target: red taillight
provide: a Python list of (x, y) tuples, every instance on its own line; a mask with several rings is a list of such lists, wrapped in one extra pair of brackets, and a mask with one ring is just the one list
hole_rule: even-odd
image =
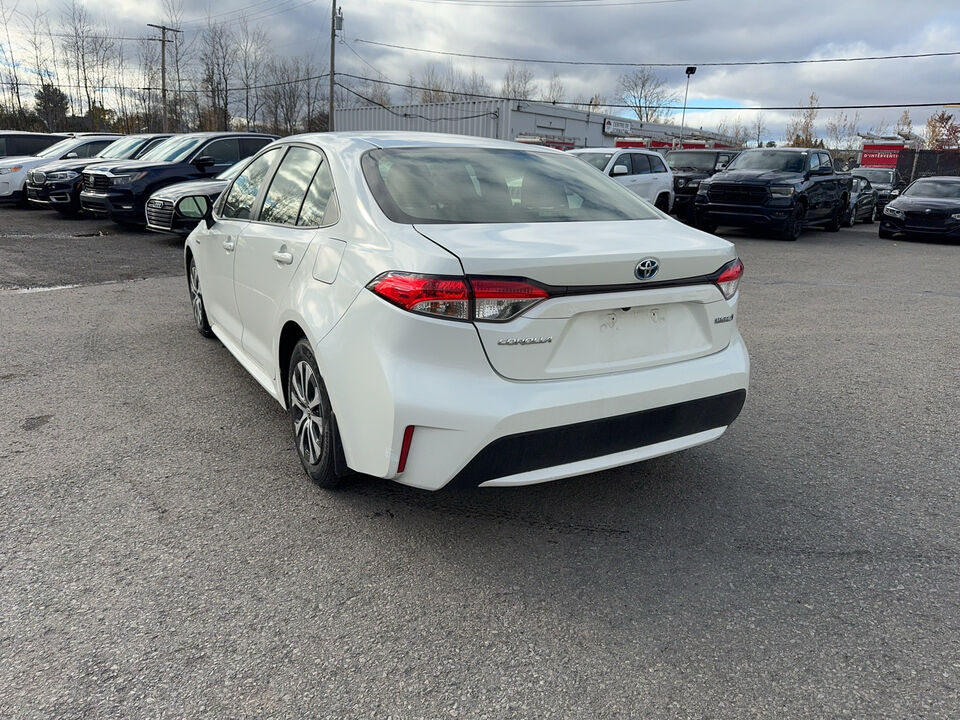
[(549, 296), (548, 292), (542, 288), (520, 280), (512, 280), (477, 278), (471, 278), (470, 282), (475, 300), (474, 318), (481, 321), (486, 320), (502, 321), (514, 317)]
[(740, 280), (744, 271), (744, 267), (741, 261), (737, 258), (722, 268), (720, 274), (717, 278), (716, 283), (724, 297), (729, 300), (736, 294)]
[(368, 287), (383, 298), (409, 311), (449, 318), (464, 320), (469, 319), (469, 290), (464, 278), (433, 276), (399, 273), (387, 273), (374, 280)]
[(522, 280), (474, 277), (468, 278), (424, 275), (404, 273), (386, 273), (370, 283), (367, 288), (390, 302), (408, 311), (452, 319), (502, 322), (511, 319), (550, 295), (544, 288)]
[(405, 429), (402, 441), (401, 449), (397, 472), (401, 473), (404, 471), (411, 444), (415, 426), (407, 426)]

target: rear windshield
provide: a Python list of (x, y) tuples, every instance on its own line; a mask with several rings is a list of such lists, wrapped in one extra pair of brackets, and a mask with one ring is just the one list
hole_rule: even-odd
[(956, 181), (942, 180), (918, 180), (906, 189), (903, 193), (904, 196), (914, 197), (948, 199), (960, 199), (960, 182)]
[(727, 166), (727, 170), (739, 170), (750, 169), (783, 171), (799, 173), (804, 172), (807, 153), (794, 151), (757, 150), (744, 152), (739, 155)]
[(510, 223), (635, 220), (659, 217), (656, 211), (638, 197), (609, 178), (584, 168), (580, 161), (569, 155), (524, 150), (468, 148), (407, 148), (371, 150), (362, 157), (362, 168), (366, 181), (381, 209), (393, 222), (413, 224)]

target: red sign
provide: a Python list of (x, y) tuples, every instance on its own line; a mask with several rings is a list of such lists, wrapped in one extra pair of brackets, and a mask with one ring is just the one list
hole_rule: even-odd
[(894, 168), (897, 166), (898, 156), (900, 151), (905, 146), (901, 145), (878, 145), (864, 144), (861, 156), (860, 163), (861, 167), (871, 167)]

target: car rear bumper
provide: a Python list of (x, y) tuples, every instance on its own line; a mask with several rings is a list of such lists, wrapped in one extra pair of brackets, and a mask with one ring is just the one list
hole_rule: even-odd
[[(433, 490), (448, 486), (510, 486), (542, 482), (624, 465), (697, 445), (718, 438), (741, 410), (749, 379), (749, 356), (738, 332), (725, 350), (695, 359), (634, 371), (548, 381), (510, 381), (494, 372), (484, 354), (475, 329), (471, 324), (422, 318), (387, 305), (363, 291), (349, 311), (317, 347), (317, 359), (336, 415), (347, 464), (356, 471), (396, 480), (407, 485)], [(405, 431), (414, 428), (404, 471), (397, 473)]]

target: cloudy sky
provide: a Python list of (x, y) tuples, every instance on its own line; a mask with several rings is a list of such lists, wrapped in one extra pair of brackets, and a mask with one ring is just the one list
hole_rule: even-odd
[[(800, 105), (815, 91), (822, 105), (925, 103), (960, 103), (960, 56), (931, 58), (805, 65), (779, 65), (716, 68), (701, 64), (710, 62), (800, 59), (960, 51), (960, 3), (955, 0), (915, 0), (906, 3), (883, 0), (807, 0), (801, 3), (776, 0), (502, 0), (340, 0), (345, 19), (343, 39), (350, 47), (337, 43), (338, 71), (372, 76), (371, 66), (393, 81), (404, 82), (411, 71), (418, 74), (427, 63), (452, 64), (461, 72), (479, 71), (496, 90), (509, 63), (388, 49), (360, 42), (365, 40), (469, 54), (575, 61), (699, 64), (690, 86), (689, 105), (739, 108)], [(230, 23), (242, 10), (269, 32), (276, 53), (327, 57), (330, 4), (313, 0), (216, 0), (184, 4), (184, 28), (195, 33), (206, 14)], [(614, 102), (617, 77), (624, 68), (591, 66), (530, 64), (536, 80), (544, 87), (555, 69), (560, 72), (568, 99), (588, 97), (597, 92)], [(86, 5), (94, 16), (111, 18), (111, 26), (127, 34), (144, 35), (147, 22), (160, 22), (164, 14), (159, 2), (136, 0), (97, 0)], [(687, 124), (712, 129), (723, 118), (751, 123), (754, 111), (735, 109), (724, 111), (688, 111)], [(901, 110), (861, 110), (861, 128), (868, 129), (882, 120), (893, 126)], [(767, 111), (762, 114), (771, 140), (781, 137), (789, 112)], [(685, 78), (682, 66), (657, 70), (681, 96)], [(936, 109), (918, 108), (910, 112), (918, 126)], [(62, 0), (37, 0), (42, 8), (59, 13)], [(393, 90), (394, 103), (402, 100), (402, 90)], [(821, 111), (821, 123), (835, 111)]]

